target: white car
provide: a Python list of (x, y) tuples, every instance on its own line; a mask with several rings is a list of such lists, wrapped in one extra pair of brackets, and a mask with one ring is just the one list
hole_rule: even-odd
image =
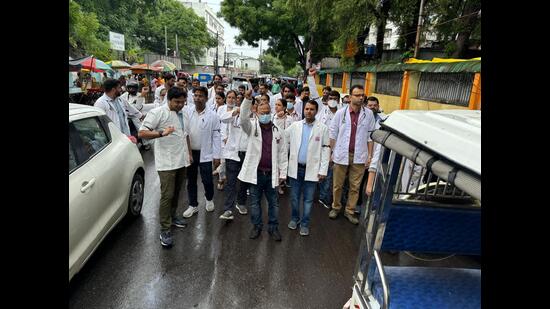
[(69, 281), (82, 267), (105, 237), (126, 214), (133, 216), (139, 216), (143, 204), (144, 182), (144, 165), (140, 152), (127, 136), (121, 132), (101, 109), (91, 106), (76, 104), (69, 104)]

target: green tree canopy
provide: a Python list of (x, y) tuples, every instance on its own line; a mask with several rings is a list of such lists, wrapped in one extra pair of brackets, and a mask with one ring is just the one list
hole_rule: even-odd
[(269, 46), (268, 52), (280, 59), (285, 68), (293, 68), (298, 61), (304, 70), (306, 66), (306, 54), (308, 50), (312, 50), (312, 60), (316, 61), (327, 55), (327, 50), (331, 50), (333, 32), (325, 31), (331, 25), (325, 22), (320, 22), (325, 14), (318, 17), (314, 16), (308, 12), (318, 12), (316, 2), (329, 2), (325, 0), (312, 0), (311, 4), (292, 0), (223, 0), (221, 7), (221, 15), (230, 25), (239, 29), (240, 33), (235, 39), (238, 44), (246, 43), (257, 48), (259, 40), (268, 40)]
[(270, 74), (273, 76), (279, 76), (284, 72), (284, 68), (280, 60), (277, 58), (273, 56), (268, 54), (265, 54), (258, 57), (262, 64), (261, 67), (261, 74)]
[[(108, 42), (110, 31), (124, 34), (126, 48), (129, 60), (140, 60), (143, 51), (149, 51), (160, 54), (165, 54), (165, 25), (167, 29), (167, 43), (169, 48), (175, 49), (175, 36), (178, 35), (178, 49), (183, 62), (194, 62), (203, 56), (206, 48), (215, 46), (215, 39), (209, 34), (204, 19), (196, 15), (193, 10), (184, 6), (178, 0), (134, 0), (130, 1), (114, 0), (75, 0), (82, 6), (82, 10), (94, 14), (99, 23), (94, 32), (101, 41)], [(86, 48), (86, 53), (90, 53)]]

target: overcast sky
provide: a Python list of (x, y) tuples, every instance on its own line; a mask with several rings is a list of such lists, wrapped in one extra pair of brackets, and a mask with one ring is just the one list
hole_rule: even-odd
[[(224, 30), (224, 41), (226, 46), (227, 52), (242, 54), (250, 57), (258, 58), (260, 51), (260, 47), (252, 47), (246, 44), (242, 46), (237, 45), (235, 42), (234, 37), (239, 34), (239, 29), (232, 27), (222, 18), (219, 19), (223, 22)], [(221, 0), (206, 0), (200, 2), (207, 3), (214, 12), (218, 13), (221, 9)], [(262, 46), (262, 51), (268, 48), (267, 41), (263, 41)]]

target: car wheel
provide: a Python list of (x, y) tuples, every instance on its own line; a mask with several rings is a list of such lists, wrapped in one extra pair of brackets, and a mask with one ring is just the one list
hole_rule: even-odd
[(133, 178), (130, 190), (128, 206), (128, 214), (132, 216), (138, 216), (141, 211), (143, 203), (144, 191), (144, 180), (143, 176), (138, 173), (136, 173)]

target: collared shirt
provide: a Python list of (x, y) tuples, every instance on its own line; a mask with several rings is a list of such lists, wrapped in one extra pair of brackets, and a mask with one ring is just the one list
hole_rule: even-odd
[(201, 125), (205, 122), (206, 108), (199, 114), (194, 108), (190, 113), (189, 131), (191, 148), (193, 150), (201, 150)]
[(303, 120), (302, 133), (302, 135), (300, 147), (298, 155), (298, 163), (302, 164), (306, 164), (307, 162), (307, 155), (309, 138), (311, 134), (313, 127), (313, 123), (310, 124), (305, 121), (307, 120)]
[(155, 144), (154, 148), (155, 166), (158, 171), (166, 171), (178, 169), (190, 165), (189, 158), (189, 151), (186, 139), (188, 126), (185, 126), (187, 119), (186, 113), (171, 111), (167, 105), (155, 108), (148, 112), (139, 130), (150, 130), (155, 131), (164, 130), (171, 126), (175, 127), (175, 131), (168, 135), (163, 137), (153, 139)]
[[(127, 119), (121, 104), (119, 97), (114, 100), (105, 94), (103, 94), (94, 104), (95, 107), (98, 107), (105, 111), (107, 115), (119, 129), (122, 132), (127, 135), (130, 135), (130, 132)], [(122, 118), (120, 114), (120, 113), (122, 113)]]
[(272, 138), (273, 130), (271, 125), (265, 128), (261, 125), (262, 143), (262, 152), (259, 164), (258, 169), (262, 171), (271, 171), (272, 167)]
[(349, 150), (350, 154), (355, 152), (355, 144), (357, 127), (357, 123), (361, 110), (361, 109), (358, 110), (360, 111), (356, 113), (352, 108), (350, 108), (351, 128)]
[(328, 127), (330, 127), (332, 119), (334, 118), (335, 112), (334, 113), (329, 109), (331, 108), (323, 108), (322, 111), (318, 112), (316, 116), (316, 119), (320, 121), (320, 122), (324, 124)]

